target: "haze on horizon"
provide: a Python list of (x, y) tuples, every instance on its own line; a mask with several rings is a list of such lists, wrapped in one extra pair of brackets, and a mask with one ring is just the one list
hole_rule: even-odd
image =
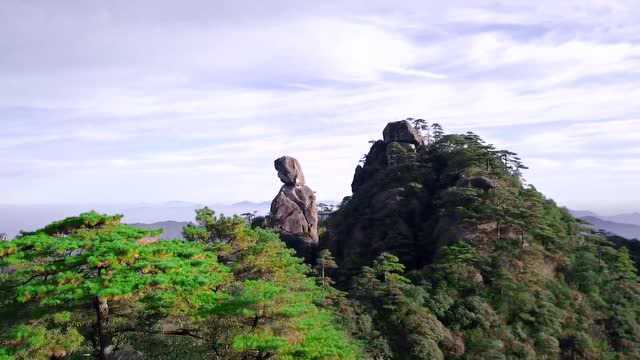
[(437, 1), (325, 1), (321, 2), (277, 1), (34, 1), (4, 0), (0, 7), (0, 204), (65, 203), (128, 203), (179, 200), (200, 203), (230, 203), (244, 200), (261, 201), (272, 199), (279, 186), (272, 161), (285, 153), (300, 159), (309, 183), (321, 199), (340, 199), (349, 194), (354, 167), (387, 122), (413, 116), (442, 124), (447, 132), (474, 131), (491, 143), (519, 153), (530, 169), (525, 179), (563, 206), (606, 213), (640, 211), (640, 9), (634, 1), (473, 1), (448, 1), (446, 6)]

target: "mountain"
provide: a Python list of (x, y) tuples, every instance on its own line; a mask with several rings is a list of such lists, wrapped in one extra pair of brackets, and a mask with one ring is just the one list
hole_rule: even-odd
[(593, 225), (597, 229), (603, 230), (612, 234), (618, 235), (630, 239), (640, 239), (640, 213), (632, 213), (607, 216), (600, 215), (590, 211), (570, 210), (571, 214), (575, 217), (583, 220)]
[[(444, 134), (439, 126), (433, 126), (426, 141), (409, 122), (396, 122), (388, 125), (381, 140), (374, 142), (363, 163), (355, 168), (351, 194), (327, 221), (327, 230), (321, 238), (321, 246), (334, 254), (337, 269), (333, 271), (338, 289), (345, 292), (352, 309), (344, 314), (355, 336), (363, 342), (369, 359), (640, 359), (640, 286), (638, 278), (637, 250), (628, 245), (636, 243), (620, 239), (614, 241), (586, 226), (531, 185), (524, 185), (520, 170), (527, 168), (514, 152), (497, 149), (472, 133)], [(331, 264), (323, 251), (320, 264)], [(414, 125), (421, 127), (420, 119)]]
[[(270, 201), (260, 202), (256, 202), (244, 201), (225, 206), (215, 206), (211, 208), (219, 213), (224, 213), (225, 215), (229, 215), (247, 213), (251, 213), (255, 212), (256, 215), (263, 216), (269, 214), (271, 202)], [(274, 189), (274, 193), (278, 190)]]
[(605, 220), (592, 216), (581, 217), (581, 219), (591, 224), (598, 229), (604, 230), (610, 233), (624, 237), (628, 239), (640, 239), (640, 226), (631, 224), (621, 223)]
[(640, 226), (640, 213), (635, 212), (635, 213), (622, 214), (611, 216), (605, 217), (606, 220), (612, 221), (620, 223), (629, 224)]
[(92, 208), (87, 206), (61, 205), (0, 205), (0, 232), (6, 233), (10, 239), (18, 234), (20, 230), (31, 231), (38, 229), (56, 220), (75, 215)]
[(128, 224), (134, 227), (142, 229), (151, 230), (156, 230), (161, 229), (162, 231), (161, 239), (165, 240), (178, 239), (183, 239), (182, 230), (189, 222), (165, 221), (161, 222), (157, 222), (149, 224), (138, 223), (134, 223)]
[(601, 217), (601, 216), (591, 211), (581, 210), (569, 210), (572, 215), (577, 218), (590, 217)]
[[(56, 220), (92, 210), (109, 214), (123, 214), (125, 223), (133, 223), (152, 224), (157, 222), (172, 221), (182, 222), (195, 221), (195, 210), (204, 207), (206, 204), (178, 201), (159, 203), (119, 204), (102, 204), (98, 203), (78, 204), (15, 205), (0, 205), (0, 232), (5, 233), (11, 238), (17, 235), (21, 230), (28, 231), (34, 231)], [(219, 214), (232, 215), (237, 215), (248, 212), (254, 212), (258, 215), (265, 215), (269, 213), (270, 202), (253, 202), (245, 201), (233, 204), (213, 204), (208, 206)]]
[(596, 229), (600, 229), (608, 232), (617, 235), (630, 239), (640, 239), (640, 213), (632, 213), (607, 216), (600, 215), (591, 211), (569, 210), (574, 217), (584, 220), (593, 225)]

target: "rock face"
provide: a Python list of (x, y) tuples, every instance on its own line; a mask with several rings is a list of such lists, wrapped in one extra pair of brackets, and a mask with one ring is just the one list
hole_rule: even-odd
[(295, 185), (305, 186), (305, 179), (302, 170), (301, 166), (297, 159), (287, 156), (283, 156), (283, 157), (276, 159), (274, 164), (276, 169), (278, 172), (278, 176), (282, 182), (286, 185), (297, 186)]
[(358, 165), (352, 184), (352, 191), (355, 193), (361, 185), (371, 178), (377, 173), (391, 167), (410, 164), (415, 162), (418, 150), (424, 143), (422, 137), (414, 127), (407, 121), (390, 122), (385, 128), (383, 132), (384, 140), (379, 140), (374, 143), (366, 157), (365, 165)]
[(144, 359), (144, 355), (140, 352), (128, 347), (123, 348), (125, 349), (115, 350), (111, 347), (108, 349), (107, 360), (140, 360)]
[(464, 178), (461, 182), (463, 186), (472, 187), (480, 189), (486, 192), (496, 188), (496, 182), (484, 176), (475, 176), (477, 177)]
[(453, 144), (440, 147), (436, 144), (425, 144), (421, 135), (408, 121), (390, 122), (383, 131), (383, 139), (373, 143), (363, 163), (356, 168), (352, 184), (353, 195), (345, 199), (340, 209), (328, 220), (327, 230), (319, 246), (329, 248), (345, 273), (357, 273), (362, 266), (367, 265), (383, 252), (393, 253), (409, 268), (418, 269), (430, 263), (436, 257), (442, 246), (462, 240), (472, 240), (478, 238), (496, 238), (495, 229), (480, 232), (475, 226), (466, 226), (459, 202), (465, 199), (467, 188), (477, 189), (486, 193), (498, 186), (496, 181), (469, 167), (472, 159)]
[(424, 141), (422, 137), (416, 129), (406, 120), (394, 122), (389, 122), (383, 131), (383, 138), (386, 143), (396, 142), (403, 143), (407, 143), (417, 145), (423, 145)]
[(300, 164), (295, 158), (285, 156), (275, 160), (274, 164), (280, 179), (284, 184), (272, 202), (268, 224), (282, 235), (284, 240), (302, 255), (306, 256), (318, 243), (318, 214), (315, 194), (305, 183), (305, 179)]

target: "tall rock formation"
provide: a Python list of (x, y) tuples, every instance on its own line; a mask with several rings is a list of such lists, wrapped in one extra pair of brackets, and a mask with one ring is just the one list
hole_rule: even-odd
[(370, 151), (367, 155), (364, 166), (358, 165), (355, 174), (352, 185), (352, 189), (355, 194), (358, 188), (381, 171), (390, 167), (415, 163), (417, 150), (424, 147), (424, 140), (421, 134), (406, 120), (388, 123), (383, 132), (383, 140), (379, 140), (374, 143)]
[(274, 164), (283, 185), (272, 202), (269, 220), (269, 225), (281, 234), (284, 240), (297, 251), (300, 255), (309, 256), (312, 250), (318, 244), (318, 217), (316, 199), (314, 192), (306, 184), (300, 163), (294, 157), (284, 156), (275, 160)]
[[(330, 249), (345, 271), (357, 271), (384, 251), (397, 255), (408, 268), (416, 269), (430, 263), (442, 246), (457, 240), (471, 238), (477, 232), (474, 226), (468, 226), (467, 216), (463, 210), (472, 203), (471, 196), (488, 196), (498, 185), (494, 178), (504, 172), (500, 161), (475, 138), (469, 135), (450, 135), (442, 139), (426, 141), (420, 132), (409, 122), (405, 120), (388, 123), (384, 130), (383, 139), (374, 142), (362, 165), (357, 165), (352, 184), (353, 194), (329, 220), (326, 236), (321, 245)], [(492, 170), (487, 170), (488, 163)]]
[(640, 287), (636, 270), (639, 258), (636, 242), (613, 242), (595, 233), (534, 188), (522, 182), (520, 157), (509, 151), (497, 149), (472, 132), (445, 134), (440, 126), (432, 126), (425, 141), (404, 122), (393, 122), (385, 129), (383, 139), (375, 142), (354, 177), (352, 196), (346, 197), (337, 211), (329, 219), (319, 247), (330, 249), (338, 265), (333, 277), (339, 289), (349, 291), (346, 296), (368, 317), (348, 318), (351, 323), (367, 320), (364, 358), (417, 359), (640, 359)]
[(388, 143), (396, 142), (401, 143), (407, 143), (415, 145), (424, 145), (424, 140), (422, 136), (417, 129), (413, 126), (406, 120), (400, 120), (402, 121), (391, 122), (387, 124), (383, 131), (383, 137), (385, 142)]

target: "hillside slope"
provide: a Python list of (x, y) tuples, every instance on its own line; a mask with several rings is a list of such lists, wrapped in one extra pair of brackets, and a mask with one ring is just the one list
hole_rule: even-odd
[[(474, 134), (444, 134), (439, 124), (428, 128), (419, 120), (410, 126), (407, 122), (390, 124), (384, 132), (384, 139), (374, 143), (363, 164), (357, 167), (353, 183), (353, 195), (345, 199), (340, 209), (330, 220), (322, 245), (334, 252), (339, 268), (334, 275), (340, 288), (348, 292), (347, 300), (354, 310), (347, 314), (355, 334), (366, 343), (370, 358), (412, 359), (640, 359), (640, 291), (635, 267), (625, 247), (619, 249), (604, 237), (593, 232), (521, 179), (521, 170), (526, 168), (516, 154), (496, 149)], [(426, 140), (416, 136), (416, 128), (430, 131)]]

